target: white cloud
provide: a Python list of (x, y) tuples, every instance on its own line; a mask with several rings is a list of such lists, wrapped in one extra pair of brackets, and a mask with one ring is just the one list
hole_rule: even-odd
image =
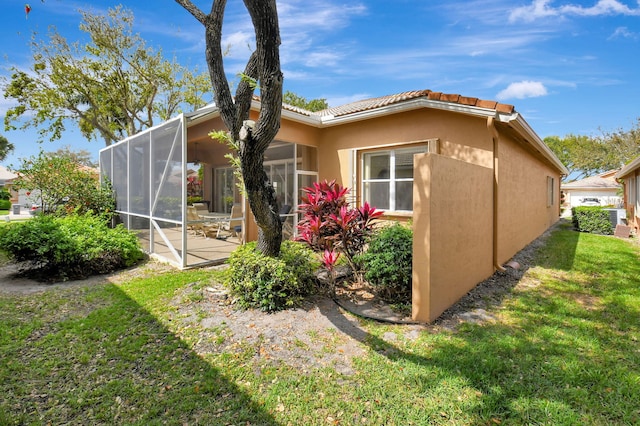
[(292, 31), (297, 32), (302, 30), (306, 32), (312, 33), (319, 30), (330, 30), (347, 26), (353, 16), (365, 13), (367, 9), (363, 4), (342, 4), (330, 2), (312, 2), (297, 0), (279, 1), (278, 6), (279, 24), (282, 32), (288, 32)]
[(335, 52), (327, 51), (311, 51), (304, 59), (304, 65), (311, 67), (319, 67), (334, 66), (344, 57), (340, 54)]
[(541, 82), (531, 81), (522, 81), (518, 82), (512, 83), (505, 89), (499, 92), (496, 96), (497, 100), (516, 99), (520, 99), (543, 96), (547, 95), (547, 89)]
[(627, 38), (635, 40), (639, 38), (639, 34), (631, 31), (626, 27), (618, 27), (611, 36), (608, 37), (608, 41), (609, 40), (620, 38)]
[(630, 16), (640, 16), (640, 7), (636, 8), (631, 8), (617, 0), (598, 0), (593, 6), (587, 7), (570, 4), (556, 7), (551, 6), (552, 0), (534, 0), (531, 4), (524, 6), (518, 7), (512, 10), (509, 17), (510, 22), (522, 21), (531, 22), (537, 19), (555, 16), (559, 17), (563, 17), (568, 15), (583, 16), (625, 15)]
[(571, 5), (562, 6), (560, 9), (561, 13), (566, 14), (573, 14), (581, 16), (621, 15), (640, 16), (640, 8), (632, 9), (617, 0), (598, 0), (594, 6), (590, 7), (586, 7)]
[(509, 21), (513, 22), (521, 20), (528, 22), (530, 22), (536, 19), (552, 16), (556, 16), (558, 14), (557, 10), (548, 6), (549, 0), (534, 0), (530, 5), (518, 7), (512, 10), (509, 17)]

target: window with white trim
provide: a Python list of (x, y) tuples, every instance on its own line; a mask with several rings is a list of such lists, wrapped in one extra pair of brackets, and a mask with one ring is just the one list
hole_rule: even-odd
[(413, 211), (413, 158), (415, 154), (427, 152), (427, 147), (423, 145), (404, 148), (371, 151), (362, 153), (362, 202), (366, 202), (380, 210), (397, 211)]
[(555, 180), (553, 177), (547, 176), (547, 207), (550, 207), (554, 205), (555, 193)]

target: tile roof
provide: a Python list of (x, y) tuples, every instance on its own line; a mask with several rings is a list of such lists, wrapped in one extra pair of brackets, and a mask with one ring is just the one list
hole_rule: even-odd
[(516, 110), (513, 105), (501, 103), (494, 101), (462, 96), (458, 94), (447, 94), (440, 92), (434, 92), (430, 90), (419, 90), (417, 91), (409, 91), (391, 95), (362, 100), (339, 106), (315, 112), (311, 112), (291, 105), (283, 105), (284, 109), (309, 116), (329, 116), (338, 117), (379, 108), (415, 99), (424, 98), (434, 101), (438, 101), (495, 110), (502, 113), (512, 113)]
[(614, 171), (610, 171), (594, 176), (589, 177), (561, 185), (561, 189), (576, 189), (580, 188), (601, 189), (616, 189), (621, 186), (616, 180), (614, 175), (615, 173), (615, 169)]
[(0, 180), (3, 181), (10, 180), (14, 179), (18, 177), (18, 175), (10, 171), (6, 168), (2, 166), (0, 166)]

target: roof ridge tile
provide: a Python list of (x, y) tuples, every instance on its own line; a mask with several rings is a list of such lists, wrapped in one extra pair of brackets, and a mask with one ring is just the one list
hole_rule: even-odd
[(509, 104), (505, 104), (492, 100), (486, 100), (475, 97), (468, 97), (457, 94), (451, 94), (440, 92), (435, 92), (427, 89), (403, 92), (359, 100), (338, 106), (314, 112), (302, 108), (287, 104), (283, 104), (283, 109), (308, 116), (330, 116), (339, 117), (380, 108), (387, 106), (420, 98), (424, 98), (434, 101), (453, 103), (487, 109), (492, 109), (499, 113), (511, 114), (515, 111), (515, 107)]

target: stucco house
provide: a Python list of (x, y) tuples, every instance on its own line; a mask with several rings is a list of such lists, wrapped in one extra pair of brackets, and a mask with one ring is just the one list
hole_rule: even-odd
[[(476, 285), (502, 266), (516, 253), (558, 220), (560, 213), (560, 180), (568, 171), (512, 105), (453, 94), (421, 90), (364, 100), (317, 112), (285, 105), (282, 112), (281, 127), (265, 156), (264, 167), (274, 186), (281, 205), (295, 207), (282, 216), (291, 226), (298, 220), (296, 210), (301, 189), (315, 181), (334, 179), (351, 189), (352, 204), (359, 205), (366, 201), (384, 211), (387, 220), (412, 221), (414, 231), (413, 318), (422, 321), (432, 321)], [(237, 187), (227, 157), (228, 147), (211, 139), (209, 132), (225, 128), (214, 105), (189, 113), (100, 151), (101, 171), (112, 179), (122, 220), (128, 227), (149, 230), (149, 251), (154, 252), (155, 240), (171, 244), (164, 230), (173, 226), (182, 230), (183, 239), (171, 252), (180, 267), (188, 267), (189, 242), (187, 237), (186, 180), (187, 163), (203, 164), (203, 194), (213, 213), (222, 212), (229, 201), (245, 206), (242, 227), (245, 240), (257, 239), (257, 228)], [(261, 104), (256, 98), (252, 105), (252, 118), (256, 119)]]
[(0, 188), (3, 188), (10, 192), (11, 198), (11, 202), (14, 203), (18, 201), (18, 193), (12, 189), (13, 184), (13, 180), (19, 176), (0, 165)]
[(635, 230), (636, 236), (640, 227), (640, 156), (626, 165), (614, 176), (623, 183), (624, 191), (624, 207), (626, 211), (627, 223)]
[(616, 174), (619, 170), (611, 170), (600, 174), (571, 182), (561, 184), (561, 190), (564, 194), (564, 207), (571, 209), (571, 208), (586, 205), (595, 205), (615, 207), (621, 207), (623, 199), (621, 193), (622, 186), (616, 179)]

